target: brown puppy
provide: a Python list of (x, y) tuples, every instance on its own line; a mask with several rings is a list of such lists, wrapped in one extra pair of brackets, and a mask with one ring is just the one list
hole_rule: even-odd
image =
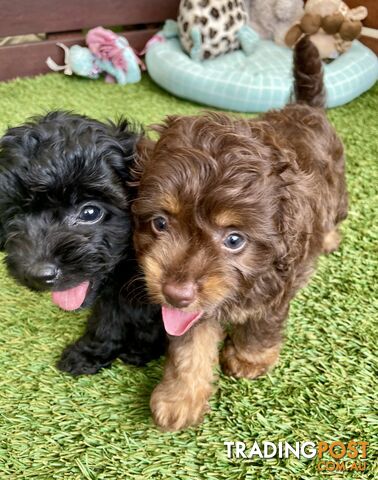
[(337, 224), (347, 216), (347, 197), (344, 173), (343, 146), (324, 114), (322, 68), (316, 48), (304, 37), (296, 47), (294, 72), (297, 103), (254, 120), (235, 119), (223, 114), (183, 117), (169, 117), (159, 129), (160, 137), (157, 143), (145, 139), (140, 145), (139, 197), (133, 207), (136, 220), (135, 244), (152, 300), (162, 305), (164, 324), (171, 340), (163, 379), (152, 394), (151, 407), (155, 422), (164, 429), (176, 430), (199, 422), (207, 409), (214, 379), (213, 368), (218, 360), (218, 343), (223, 337), (223, 325), (232, 325), (221, 354), (221, 364), (225, 373), (236, 377), (255, 378), (263, 374), (278, 361), (284, 322), (288, 314), (290, 300), (308, 280), (319, 254), (336, 249), (339, 243)]

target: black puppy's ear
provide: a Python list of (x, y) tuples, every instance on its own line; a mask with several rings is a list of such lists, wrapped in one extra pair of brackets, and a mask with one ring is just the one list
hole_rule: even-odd
[(4, 225), (4, 219), (6, 208), (6, 203), (10, 193), (13, 188), (13, 174), (18, 168), (28, 164), (32, 158), (36, 155), (41, 141), (36, 125), (40, 117), (35, 117), (28, 122), (20, 126), (9, 128), (0, 139), (0, 250), (4, 249), (5, 238)]
[(135, 144), (139, 137), (143, 135), (143, 131), (141, 127), (135, 123), (133, 123), (122, 117), (121, 116), (116, 123), (110, 122), (111, 131), (114, 136), (118, 141), (122, 147), (126, 154), (129, 153), (133, 153), (135, 149)]
[(131, 172), (134, 168), (136, 151), (136, 145), (139, 139), (142, 137), (143, 133), (141, 128), (135, 124), (130, 123), (129, 121), (121, 117), (116, 123), (109, 121), (110, 135), (116, 142), (117, 149), (122, 155), (111, 155), (109, 160), (112, 168), (114, 169), (118, 176), (127, 181), (131, 179)]
[(0, 221), (0, 251), (4, 251), (5, 237), (3, 229), (1, 222), (1, 218)]
[(5, 239), (4, 224), (4, 208), (5, 210), (4, 204), (7, 200), (8, 195), (7, 194), (7, 188), (11, 188), (10, 186), (8, 187), (9, 183), (9, 179), (2, 173), (1, 158), (1, 151), (0, 153), (0, 251), (4, 250)]
[(9, 128), (0, 140), (0, 171), (14, 167), (29, 161), (35, 154), (40, 144), (40, 138), (35, 128), (33, 123), (27, 123), (17, 127)]

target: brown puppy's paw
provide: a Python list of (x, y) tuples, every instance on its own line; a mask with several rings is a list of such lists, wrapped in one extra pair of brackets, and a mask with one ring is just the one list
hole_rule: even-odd
[(155, 424), (165, 431), (177, 431), (197, 424), (201, 422), (205, 413), (209, 411), (208, 399), (211, 392), (205, 394), (204, 390), (200, 391), (192, 390), (192, 386), (186, 384), (162, 382), (154, 390), (151, 397), (150, 404), (152, 414)]
[(341, 237), (337, 230), (335, 229), (329, 232), (324, 236), (323, 243), (323, 253), (328, 254), (333, 252), (337, 250), (339, 246), (341, 241)]
[(221, 353), (220, 361), (223, 372), (227, 375), (237, 378), (255, 379), (265, 374), (278, 362), (279, 356), (280, 346), (275, 346), (253, 354), (247, 353), (244, 358), (239, 354), (230, 339), (225, 345)]

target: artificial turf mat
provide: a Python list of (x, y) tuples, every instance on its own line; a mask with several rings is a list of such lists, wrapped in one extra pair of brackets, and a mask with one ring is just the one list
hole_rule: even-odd
[[(86, 313), (72, 314), (60, 311), (52, 305), (49, 296), (32, 293), (18, 286), (0, 268), (0, 479), (191, 479), (309, 479), (330, 476), (334, 478), (374, 478), (378, 421), (373, 408), (377, 406), (377, 228), (378, 90), (377, 86), (349, 105), (329, 111), (329, 116), (345, 143), (350, 197), (350, 214), (343, 226), (344, 239), (339, 252), (320, 259), (317, 272), (309, 286), (302, 290), (292, 305), (287, 331), (287, 341), (283, 349), (280, 363), (270, 375), (256, 381), (236, 380), (221, 375), (220, 387), (211, 400), (212, 411), (200, 426), (178, 433), (162, 433), (152, 424), (148, 404), (150, 392), (161, 376), (163, 362), (157, 361), (143, 369), (127, 366), (117, 361), (112, 368), (90, 377), (73, 378), (56, 370), (54, 365), (64, 346), (76, 338), (83, 329)], [(202, 107), (174, 98), (161, 90), (145, 76), (140, 84), (123, 87), (55, 74), (0, 84), (0, 134), (8, 126), (23, 122), (28, 116), (57, 108), (74, 110), (100, 119), (125, 114), (145, 123), (160, 121), (165, 114), (185, 114), (199, 112)], [(245, 441), (250, 448), (254, 441), (347, 441), (351, 439), (369, 442), (366, 472), (319, 474), (314, 460), (296, 459), (248, 460), (227, 458), (223, 441)]]

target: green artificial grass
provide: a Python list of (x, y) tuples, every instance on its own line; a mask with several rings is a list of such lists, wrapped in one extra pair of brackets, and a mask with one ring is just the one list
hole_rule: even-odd
[[(350, 214), (343, 226), (344, 239), (339, 252), (320, 259), (317, 271), (309, 286), (302, 290), (292, 305), (281, 361), (270, 375), (255, 381), (237, 380), (221, 376), (218, 390), (211, 399), (212, 411), (200, 426), (178, 433), (161, 433), (152, 423), (148, 404), (151, 391), (162, 375), (162, 361), (157, 361), (142, 369), (127, 366), (117, 361), (112, 368), (90, 377), (73, 378), (58, 371), (54, 366), (64, 346), (75, 339), (83, 329), (87, 313), (65, 313), (54, 307), (48, 294), (34, 294), (18, 286), (8, 278), (4, 268), (0, 267), (0, 479), (191, 479), (256, 479), (377, 478), (377, 386), (377, 228), (378, 90), (377, 86), (349, 105), (329, 111), (329, 117), (345, 143), (350, 201)], [(193, 114), (204, 108), (178, 99), (164, 92), (145, 76), (140, 84), (123, 87), (56, 74), (0, 84), (0, 134), (7, 126), (21, 123), (29, 116), (57, 108), (74, 110), (100, 119), (125, 114), (145, 124), (159, 121), (167, 114)], [(367, 469), (364, 473), (318, 473), (315, 460), (295, 459), (249, 460), (227, 458), (223, 441), (245, 441), (250, 448), (254, 441), (347, 441), (351, 439), (369, 441)]]

